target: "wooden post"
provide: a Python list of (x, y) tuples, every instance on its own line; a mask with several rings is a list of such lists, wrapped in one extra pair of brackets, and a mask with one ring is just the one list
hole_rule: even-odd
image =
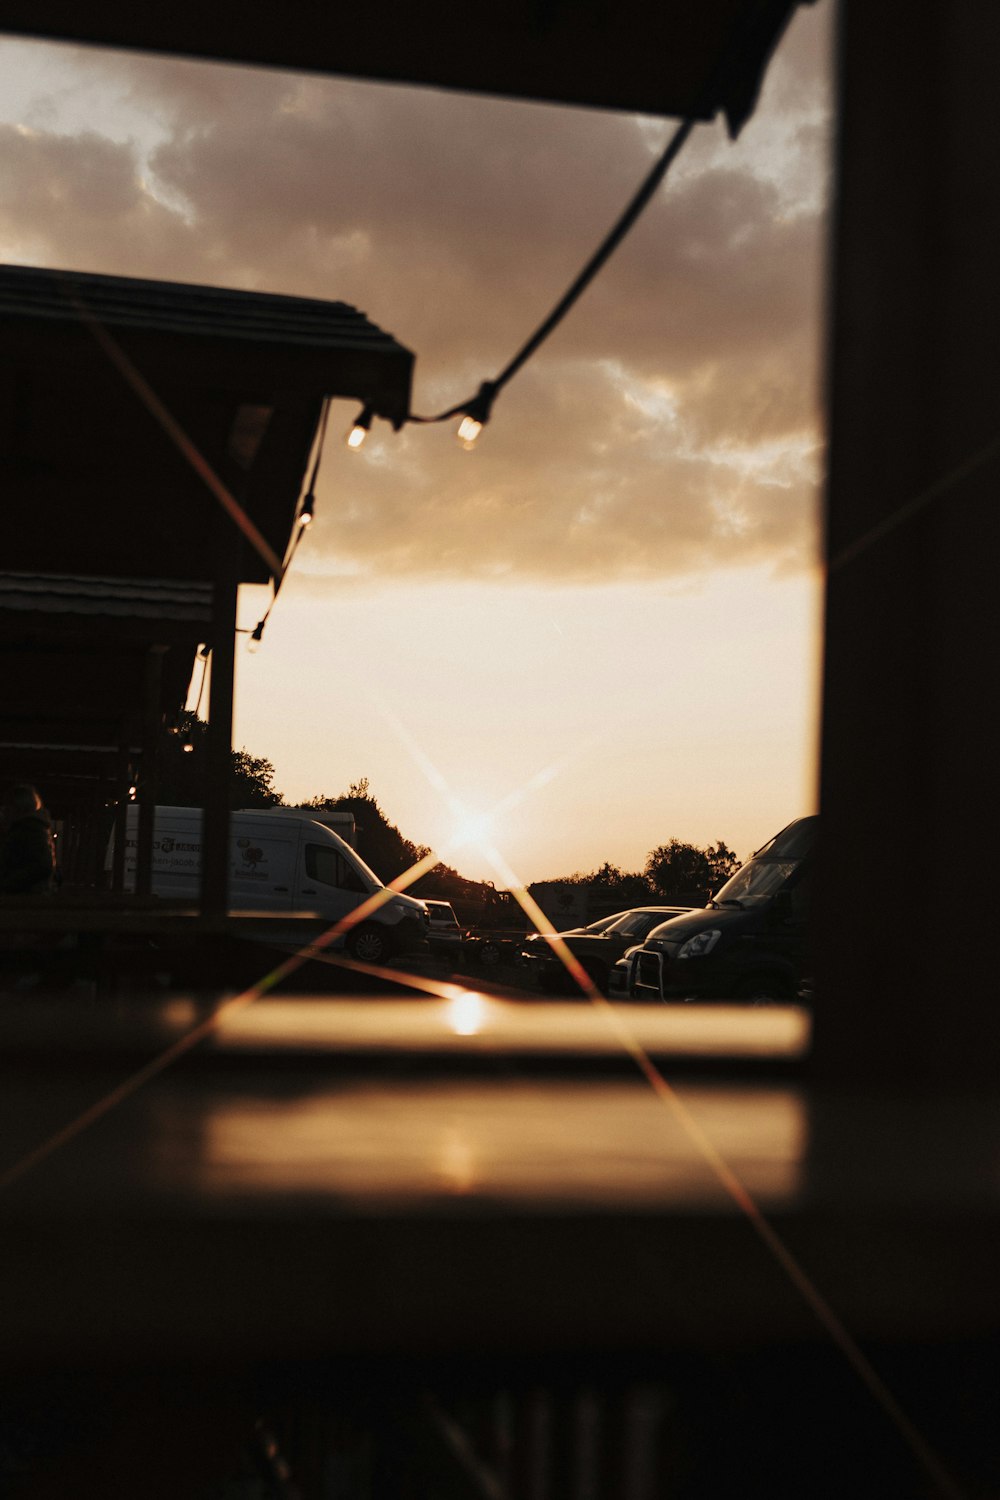
[(235, 530), (227, 523), (219, 528), (213, 601), (212, 637), (203, 834), (201, 908), (204, 915), (222, 915), (228, 910), (229, 810), (232, 763), (232, 727), (239, 544)]
[(131, 770), (129, 760), (129, 724), (124, 720), (121, 725), (115, 780), (114, 848), (112, 866), (112, 890), (118, 894), (124, 890), (124, 878), (127, 830), (127, 812), (131, 779)]
[(161, 726), (161, 704), (162, 664), (165, 647), (154, 645), (147, 651), (144, 664), (144, 700), (142, 749), (136, 871), (136, 893), (141, 896), (151, 895), (155, 808), (158, 798), (158, 751)]

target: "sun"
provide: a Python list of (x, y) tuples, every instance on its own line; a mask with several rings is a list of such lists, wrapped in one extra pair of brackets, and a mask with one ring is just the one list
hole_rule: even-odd
[(454, 823), (448, 847), (452, 850), (473, 846), (481, 850), (492, 842), (495, 831), (495, 817), (491, 812), (473, 811), (458, 804), (454, 809)]

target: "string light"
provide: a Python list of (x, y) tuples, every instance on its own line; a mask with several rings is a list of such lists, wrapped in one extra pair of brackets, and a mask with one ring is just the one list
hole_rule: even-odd
[(374, 412), (371, 406), (365, 406), (357, 417), (346, 439), (347, 446), (353, 449), (358, 449), (364, 444), (374, 416)]
[[(714, 115), (715, 80), (711, 79), (691, 114), (680, 122), (663, 151), (622, 213), (550, 313), (499, 374), (492, 380), (484, 381), (475, 397), (431, 416), (423, 416), (410, 411), (403, 420), (408, 423), (431, 424), (459, 417), (458, 439), (467, 448), (473, 446), (487, 422), (495, 398), (560, 323), (608, 260), (656, 192), (703, 112), (702, 96), (708, 107), (708, 116)], [(354, 431), (347, 442), (358, 447), (364, 438), (363, 432), (354, 443)]]
[(457, 430), (457, 438), (467, 450), (472, 448), (489, 419), (492, 406), (498, 388), (495, 382), (485, 381), (481, 385), (477, 395), (462, 408), (462, 419)]
[[(330, 397), (324, 397), (315, 442), (313, 461), (306, 488), (296, 519), (296, 524), (279, 573), (274, 576), (272, 598), (264, 614), (251, 632), (237, 631), (249, 634), (248, 651), (254, 654), (260, 646), (267, 621), (276, 601), (279, 591), (304, 534), (314, 520), (315, 493), (326, 434), (330, 405)], [(359, 419), (359, 423), (366, 418), (369, 423), (372, 415), (370, 408), (366, 408)]]

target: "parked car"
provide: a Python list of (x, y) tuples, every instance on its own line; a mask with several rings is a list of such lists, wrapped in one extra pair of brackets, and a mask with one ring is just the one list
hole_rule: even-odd
[[(633, 998), (633, 978), (637, 955), (641, 952), (643, 944), (640, 942), (627, 949), (611, 968), (607, 993), (610, 999), (624, 999)], [(654, 927), (653, 932), (659, 930)]]
[(571, 929), (572, 932), (602, 933), (621, 919), (630, 915), (637, 908), (628, 908), (602, 917), (582, 927)]
[[(612, 967), (626, 950), (642, 940), (653, 929), (668, 919), (693, 910), (689, 907), (659, 905), (629, 909), (584, 929), (577, 929), (558, 935), (578, 960), (599, 991), (607, 992)], [(521, 956), (529, 977), (542, 988), (549, 991), (571, 991), (579, 989), (558, 953), (554, 951), (545, 935), (537, 933), (527, 938), (522, 945)]]
[(462, 946), (463, 932), (451, 904), (445, 901), (424, 898), (424, 902), (428, 917), (427, 941), (431, 953), (448, 957), (456, 957)]
[(806, 944), (808, 895), (819, 820), (812, 816), (795, 820), (767, 843), (723, 886), (705, 908), (675, 918), (650, 931), (634, 961), (629, 981), (632, 998), (668, 1001), (795, 1001), (809, 967)]
[(515, 963), (519, 961), (523, 931), (513, 933), (475, 929), (464, 935), (462, 949), (463, 957), (471, 963), (486, 968), (494, 968), (500, 964)]

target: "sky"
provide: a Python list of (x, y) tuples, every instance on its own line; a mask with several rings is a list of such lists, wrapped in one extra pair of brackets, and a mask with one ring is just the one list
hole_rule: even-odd
[[(234, 743), (272, 761), (286, 801), (340, 793), (361, 777), (407, 838), (433, 847), (466, 875), (502, 881), (479, 843), (454, 844), (463, 813), (496, 810), (491, 839), (523, 883), (614, 864), (633, 871), (665, 840), (728, 844), (743, 858), (792, 818), (815, 810), (819, 664), (822, 321), (830, 117), (830, 0), (797, 12), (770, 67), (758, 109), (734, 144), (720, 122), (699, 127), (638, 224), (558, 330), (503, 392), (474, 451), (463, 451), (450, 424), (393, 431), (380, 422), (357, 454), (342, 444), (357, 407), (335, 401), (317, 491), (317, 514), (271, 613), (260, 650), (239, 652)], [(5, 261), (314, 296), (353, 304), (416, 354), (413, 409), (432, 413), (463, 399), (506, 364), (565, 289), (625, 204), (674, 129), (673, 121), (8, 39), (0, 41), (0, 257)], [(240, 624), (252, 627), (269, 603), (264, 589), (244, 590)]]

